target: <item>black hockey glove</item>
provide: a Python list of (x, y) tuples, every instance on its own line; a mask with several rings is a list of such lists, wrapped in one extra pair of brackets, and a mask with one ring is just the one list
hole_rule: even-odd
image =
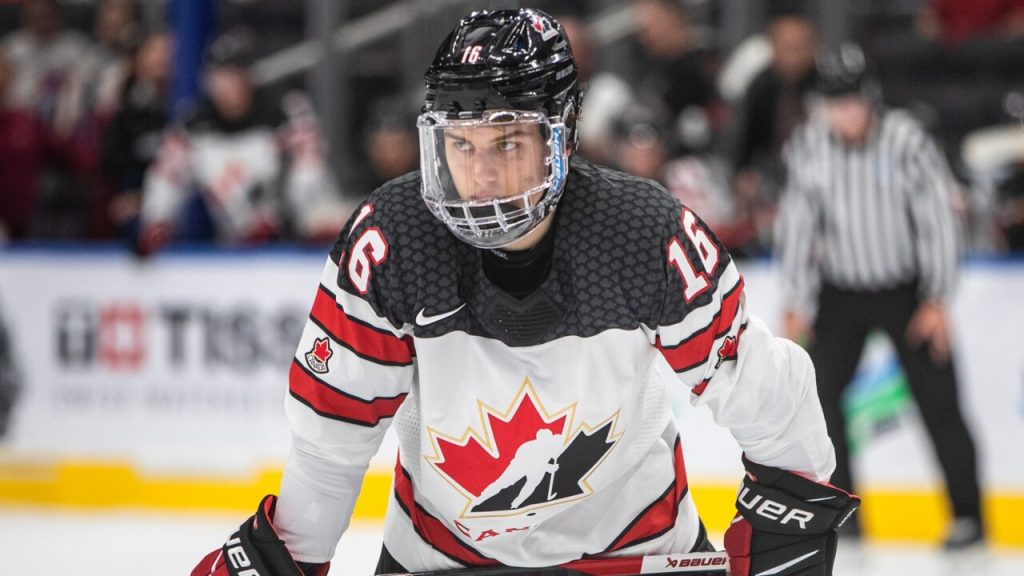
[(293, 560), (284, 543), (278, 536), (272, 522), (277, 496), (269, 495), (263, 498), (255, 515), (246, 520), (221, 548), (210, 553), (193, 570), (190, 576), (326, 576), (330, 563), (316, 564), (297, 563)]
[(730, 559), (730, 573), (734, 576), (750, 576), (756, 574), (815, 576), (831, 576), (837, 544), (837, 529), (856, 511), (860, 498), (828, 484), (820, 484), (784, 470), (753, 463), (744, 456), (743, 461), (747, 471), (736, 502), (737, 513), (725, 535), (725, 547)]

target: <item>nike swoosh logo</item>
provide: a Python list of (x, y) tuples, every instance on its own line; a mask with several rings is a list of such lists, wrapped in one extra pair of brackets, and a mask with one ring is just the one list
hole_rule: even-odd
[(821, 550), (819, 549), (799, 557), (770, 569), (758, 573), (754, 576), (769, 576), (781, 573), (784, 570), (818, 553)]
[(440, 314), (429, 316), (425, 315), (425, 308), (420, 310), (415, 319), (416, 324), (420, 326), (426, 326), (435, 323), (451, 316), (460, 311), (466, 304), (464, 302), (463, 304), (449, 311)]

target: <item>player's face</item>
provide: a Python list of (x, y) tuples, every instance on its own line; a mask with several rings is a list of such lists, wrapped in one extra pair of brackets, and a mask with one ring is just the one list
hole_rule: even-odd
[(505, 198), (521, 194), (542, 184), (546, 176), (545, 158), (549, 155), (546, 142), (537, 124), (513, 123), (508, 125), (455, 128), (444, 131), (444, 147), (448, 168), (458, 193), (463, 200), (476, 201)]
[(858, 95), (853, 95), (844, 97), (831, 98), (826, 101), (825, 108), (829, 122), (836, 135), (847, 142), (860, 143), (866, 138), (870, 126), (871, 116), (871, 105), (866, 99)]

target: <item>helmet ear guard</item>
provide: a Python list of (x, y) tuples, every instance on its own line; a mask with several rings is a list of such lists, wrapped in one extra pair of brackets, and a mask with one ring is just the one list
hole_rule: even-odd
[(580, 141), (578, 129), (579, 110), (582, 102), (582, 93), (577, 93), (575, 101), (568, 101), (565, 106), (562, 113), (562, 122), (565, 127), (567, 135), (570, 135), (571, 141), (567, 142), (567, 146), (570, 154), (575, 153), (579, 148)]

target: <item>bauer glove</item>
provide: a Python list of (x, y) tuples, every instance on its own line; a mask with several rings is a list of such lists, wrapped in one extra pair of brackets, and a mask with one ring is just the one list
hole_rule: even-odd
[(221, 548), (210, 553), (194, 568), (190, 576), (326, 576), (330, 563), (316, 564), (297, 563), (291, 556), (284, 543), (278, 536), (272, 522), (277, 496), (269, 495), (263, 498), (255, 515), (246, 520)]
[(737, 513), (725, 535), (725, 547), (730, 559), (731, 576), (751, 576), (759, 574), (813, 576), (831, 576), (838, 541), (837, 530), (856, 510), (860, 502), (859, 497), (827, 484), (820, 484), (788, 471), (753, 463), (744, 456), (743, 462), (747, 471), (736, 501)]

